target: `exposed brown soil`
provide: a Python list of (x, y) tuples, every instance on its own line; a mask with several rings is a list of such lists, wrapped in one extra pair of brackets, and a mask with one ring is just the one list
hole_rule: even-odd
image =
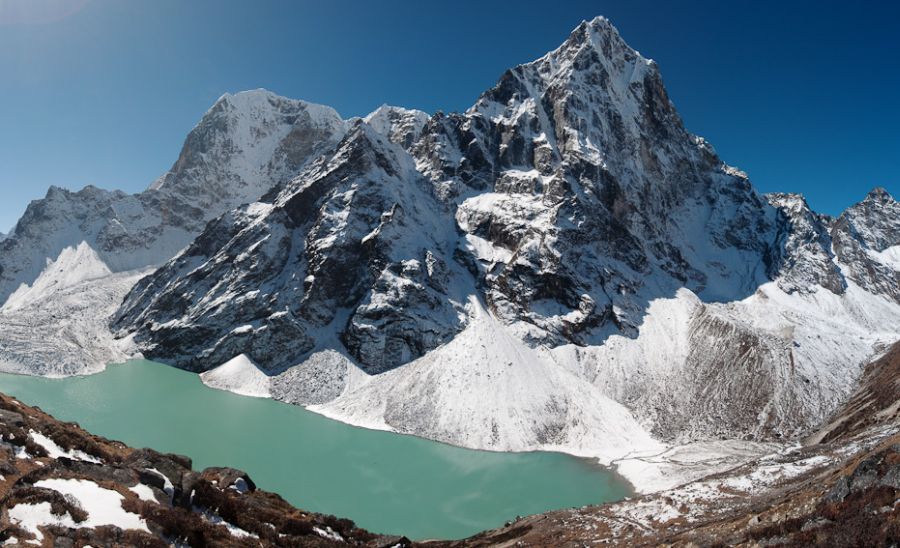
[(900, 342), (890, 348), (882, 357), (869, 363), (866, 367), (857, 389), (846, 404), (837, 411), (822, 430), (812, 437), (810, 441), (821, 442), (848, 440), (860, 434), (873, 425), (900, 421)]

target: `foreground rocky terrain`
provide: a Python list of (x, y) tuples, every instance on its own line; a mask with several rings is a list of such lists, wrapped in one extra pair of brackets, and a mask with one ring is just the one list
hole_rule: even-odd
[(5, 545), (76, 546), (112, 547), (117, 546), (163, 547), (168, 546), (343, 546), (400, 547), (410, 545), (404, 538), (378, 536), (357, 528), (349, 520), (296, 510), (277, 495), (256, 489), (252, 480), (243, 472), (228, 468), (210, 468), (195, 472), (188, 457), (158, 453), (150, 449), (136, 449), (89, 434), (76, 425), (61, 422), (10, 397), (0, 394), (0, 543)]

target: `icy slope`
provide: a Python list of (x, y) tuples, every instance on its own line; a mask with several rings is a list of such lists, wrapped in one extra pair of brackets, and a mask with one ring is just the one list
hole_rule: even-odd
[(355, 424), (378, 425), (396, 431), (418, 435), (467, 447), (506, 451), (561, 450), (578, 455), (599, 457), (607, 463), (632, 451), (658, 451), (663, 448), (640, 427), (626, 408), (593, 388), (588, 381), (556, 363), (544, 352), (529, 347), (513, 336), (473, 296), (467, 306), (470, 319), (466, 328), (449, 343), (398, 369), (371, 377), (362, 386), (352, 387), (332, 402), (310, 408), (331, 417)]
[(9, 297), (3, 308), (6, 311), (13, 311), (27, 304), (48, 296), (57, 291), (64, 290), (81, 283), (100, 279), (113, 274), (97, 254), (86, 242), (82, 242), (75, 248), (70, 247), (63, 250), (55, 261), (48, 260), (47, 266), (31, 286), (23, 285)]
[(0, 371), (54, 377), (99, 372), (109, 363), (125, 361), (131, 353), (128, 341), (115, 341), (108, 327), (108, 319), (118, 307), (127, 292), (148, 270), (142, 270), (112, 273), (89, 245), (83, 242), (76, 248), (66, 248), (55, 261), (51, 261), (32, 286), (22, 286), (0, 309)]

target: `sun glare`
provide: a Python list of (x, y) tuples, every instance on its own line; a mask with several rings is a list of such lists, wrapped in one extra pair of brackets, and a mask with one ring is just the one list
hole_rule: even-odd
[(64, 19), (80, 11), (90, 0), (0, 0), (0, 25), (45, 24), (54, 23)]

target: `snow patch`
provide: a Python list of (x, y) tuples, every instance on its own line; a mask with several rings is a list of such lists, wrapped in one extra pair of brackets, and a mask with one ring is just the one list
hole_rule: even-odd
[(18, 525), (30, 533), (36, 538), (38, 542), (29, 541), (29, 543), (40, 544), (44, 537), (39, 527), (52, 525), (71, 528), (79, 527), (68, 514), (60, 516), (53, 514), (51, 510), (51, 504), (48, 502), (40, 502), (42, 503), (32, 504), (26, 503), (18, 504), (8, 510), (7, 514), (10, 521)]
[(170, 502), (173, 500), (175, 491), (174, 490), (174, 486), (170, 479), (164, 474), (155, 468), (147, 468), (146, 471), (152, 473), (156, 475), (163, 480), (164, 484), (163, 491), (169, 496)]
[(221, 517), (214, 513), (205, 509), (194, 507), (193, 510), (201, 516), (204, 520), (214, 525), (221, 525), (225, 527), (232, 536), (239, 538), (246, 538), (259, 539), (258, 535), (249, 532), (225, 520)]
[(200, 378), (205, 385), (216, 389), (228, 391), (245, 396), (265, 398), (271, 397), (270, 388), (270, 378), (261, 370), (245, 355), (241, 354), (215, 368), (201, 374)]
[(897, 271), (900, 271), (900, 245), (887, 248), (881, 251), (867, 250), (868, 255), (874, 260), (883, 264)]
[(345, 539), (337, 532), (333, 531), (331, 527), (327, 527), (324, 529), (314, 526), (313, 531), (318, 535), (324, 538), (338, 542), (345, 543)]
[(37, 444), (44, 448), (50, 458), (56, 459), (62, 457), (70, 459), (96, 463), (103, 462), (98, 458), (78, 450), (66, 450), (62, 448), (51, 439), (40, 433), (30, 429), (29, 437)]
[(134, 486), (129, 488), (129, 490), (137, 495), (140, 500), (152, 502), (156, 503), (158, 502), (152, 488), (148, 486), (141, 483)]
[(124, 497), (116, 491), (103, 488), (90, 480), (70, 479), (48, 479), (35, 482), (34, 487), (50, 489), (75, 498), (88, 515), (87, 520), (76, 524), (69, 515), (57, 516), (50, 512), (50, 503), (44, 502), (36, 504), (20, 504), (10, 509), (8, 514), (11, 520), (17, 523), (40, 539), (44, 539), (38, 528), (39, 526), (56, 525), (73, 528), (91, 528), (109, 525), (125, 530), (132, 529), (150, 532), (144, 519), (138, 515), (123, 510), (121, 504)]

